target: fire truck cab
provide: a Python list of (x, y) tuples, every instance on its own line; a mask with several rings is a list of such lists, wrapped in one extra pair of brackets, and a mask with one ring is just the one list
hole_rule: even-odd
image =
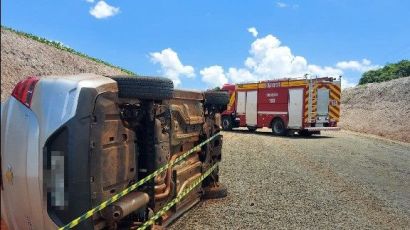
[(286, 135), (292, 132), (298, 132), (300, 135), (309, 136), (313, 134), (319, 134), (323, 130), (340, 130), (337, 126), (340, 116), (341, 81), (334, 78), (326, 77), (325, 78), (283, 79), (262, 81), (254, 83), (234, 84), (225, 84), (221, 89), (229, 92), (230, 96), (230, 100), (226, 110), (222, 114), (222, 126), (224, 130), (230, 130), (236, 127), (247, 127), (250, 131), (254, 131), (259, 128), (267, 127), (272, 128), (272, 132), (276, 135)]

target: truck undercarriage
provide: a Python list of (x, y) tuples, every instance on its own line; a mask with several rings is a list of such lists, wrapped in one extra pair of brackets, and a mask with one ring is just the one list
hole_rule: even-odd
[[(58, 117), (54, 117), (57, 129), (48, 136), (43, 149), (43, 163), (36, 183), (42, 183), (42, 197), (31, 197), (43, 201), (45, 210), (42, 218), (46, 221), (36, 222), (40, 213), (25, 212), (31, 226), (49, 229), (64, 225), (119, 193), (168, 163), (173, 162), (180, 156), (206, 140), (210, 141), (184, 159), (161, 173), (121, 198), (77, 225), (76, 229), (127, 229), (139, 227), (176, 197), (216, 163), (221, 161), (222, 135), (209, 139), (220, 131), (220, 114), (226, 107), (228, 98), (227, 94), (215, 92), (198, 92), (174, 90), (171, 80), (147, 77), (111, 77), (114, 81), (104, 78), (107, 83), (92, 87), (79, 88), (78, 98), (74, 116), (61, 124)], [(170, 209), (155, 222), (154, 227), (165, 227), (202, 199), (223, 197), (227, 195), (225, 187), (220, 183), (217, 167), (202, 183)], [(8, 153), (19, 146), (10, 139), (2, 137), (2, 143), (8, 148), (2, 148), (2, 162), (12, 162), (13, 155)], [(8, 202), (13, 202), (24, 190), (14, 191), (14, 184), (5, 184), (2, 194), (10, 198)], [(38, 105), (38, 98), (34, 95), (34, 104), (26, 113), (37, 113), (41, 119), (43, 113), (37, 108), (48, 109), (53, 107), (42, 107)], [(46, 84), (41, 81), (37, 94), (47, 91), (43, 84), (53, 90), (60, 82), (52, 80)], [(32, 123), (38, 123), (40, 128), (51, 123), (50, 119), (36, 120), (33, 116)], [(76, 76), (66, 78), (81, 82), (82, 78)], [(22, 222), (17, 222), (16, 229), (26, 225)], [(28, 165), (20, 159), (15, 159), (23, 166)], [(17, 135), (21, 130), (9, 130)], [(13, 218), (17, 219), (21, 217), (16, 214)], [(27, 158), (32, 156), (27, 151)], [(29, 203), (38, 201), (28, 200)]]

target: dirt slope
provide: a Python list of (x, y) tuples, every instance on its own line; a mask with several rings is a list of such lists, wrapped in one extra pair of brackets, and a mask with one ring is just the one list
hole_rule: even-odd
[(373, 83), (344, 90), (342, 93), (342, 102), (341, 127), (345, 129), (382, 136), (387, 138), (401, 141), (410, 142), (410, 77), (406, 77), (386, 82), (378, 83)]
[(33, 75), (40, 76), (56, 74), (67, 74), (86, 73), (86, 72), (109, 75), (127, 74), (120, 70), (68, 52), (56, 48), (25, 37), (8, 30), (1, 28), (1, 102), (5, 101), (10, 94), (16, 83), (28, 76)]

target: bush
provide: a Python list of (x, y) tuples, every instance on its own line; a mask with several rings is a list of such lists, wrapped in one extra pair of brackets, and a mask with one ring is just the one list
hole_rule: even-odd
[(410, 61), (408, 60), (402, 60), (402, 61), (392, 64), (388, 64), (382, 68), (375, 70), (371, 70), (364, 73), (363, 74), (359, 82), (359, 85), (375, 82), (382, 82), (391, 80), (404, 77), (410, 76)]

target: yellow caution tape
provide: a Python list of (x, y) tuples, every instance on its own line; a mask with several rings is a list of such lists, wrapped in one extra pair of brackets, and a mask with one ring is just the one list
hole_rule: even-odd
[(109, 199), (103, 202), (99, 205), (88, 211), (82, 215), (59, 229), (60, 230), (70, 229), (76, 226), (83, 221), (89, 218), (96, 213), (107, 207), (109, 205), (115, 202), (121, 198), (142, 185), (155, 177), (167, 169), (173, 166), (194, 152), (200, 151), (202, 146), (203, 146), (221, 134), (219, 132), (208, 139), (193, 148), (182, 155), (176, 158), (174, 162), (169, 162), (158, 169), (149, 175), (127, 188), (113, 196)]
[(137, 229), (140, 230), (144, 230), (151, 225), (153, 225), (157, 219), (164, 215), (170, 208), (176, 204), (197, 186), (208, 176), (209, 176), (212, 171), (214, 171), (218, 164), (216, 163), (209, 169), (192, 183), (189, 187), (185, 189), (175, 198), (170, 202), (166, 205), (159, 211), (141, 226)]

